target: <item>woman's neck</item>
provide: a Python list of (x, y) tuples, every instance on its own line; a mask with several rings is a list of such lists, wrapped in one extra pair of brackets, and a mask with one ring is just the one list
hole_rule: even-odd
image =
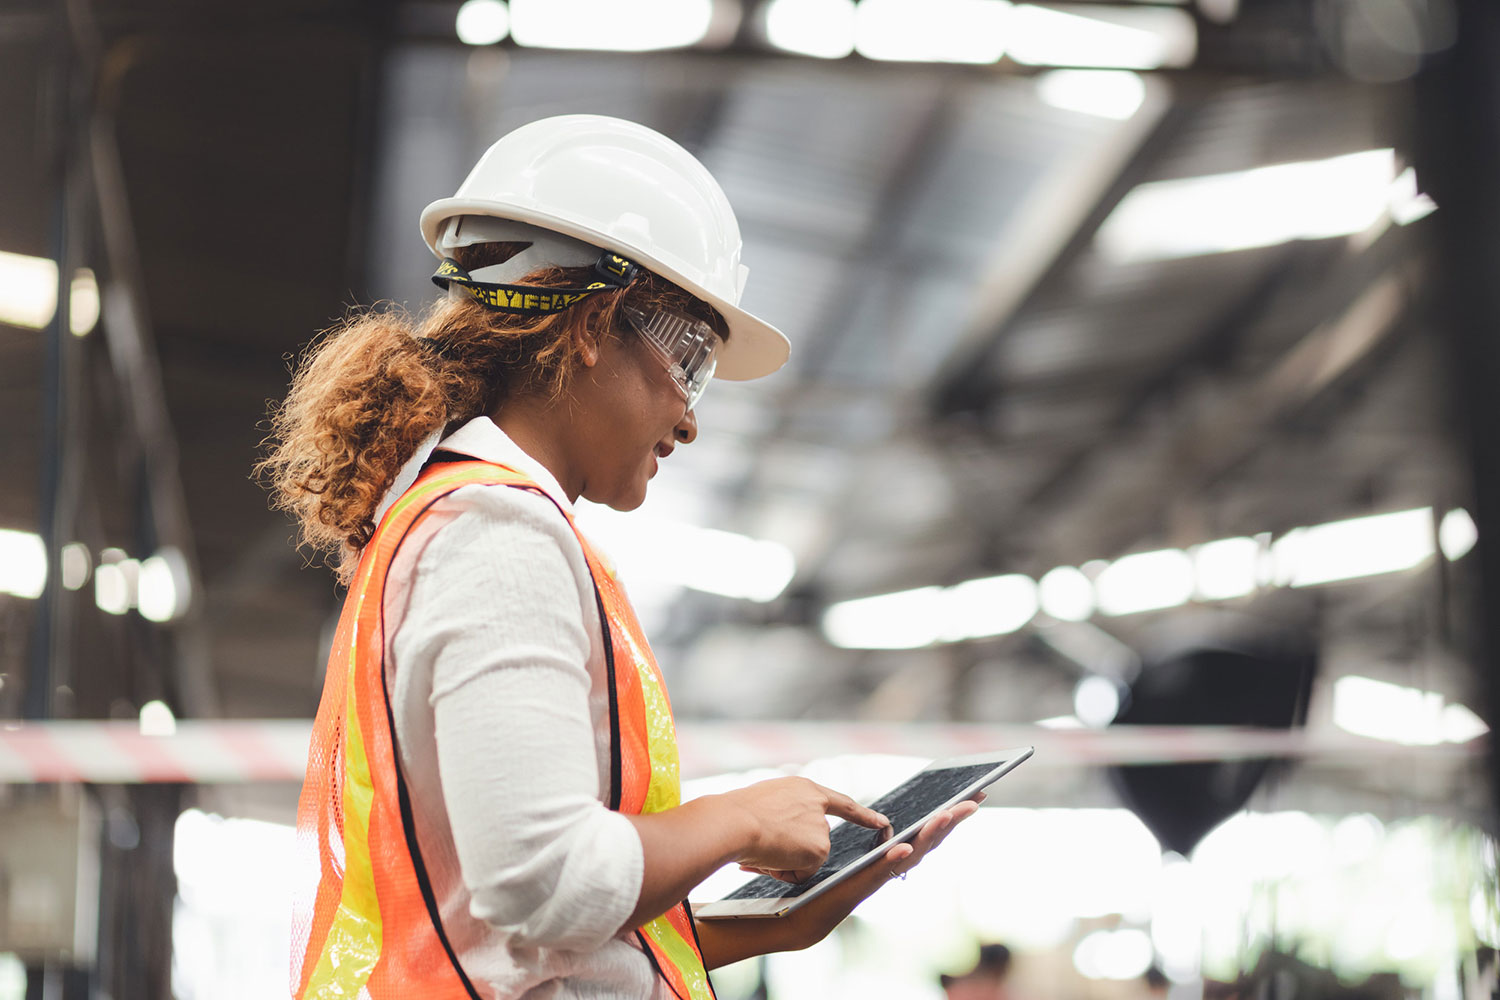
[(568, 447), (569, 431), (566, 406), (527, 399), (515, 399), (503, 403), (489, 415), (491, 420), (524, 451), (550, 472), (571, 502), (576, 503), (584, 485), (576, 472), (576, 463), (572, 461)]

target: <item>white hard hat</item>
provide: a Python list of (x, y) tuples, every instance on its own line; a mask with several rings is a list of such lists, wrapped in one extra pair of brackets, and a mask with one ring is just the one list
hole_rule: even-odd
[(701, 163), (676, 142), (638, 123), (603, 116), (573, 115), (536, 120), (509, 133), (488, 148), (454, 196), (433, 202), (421, 214), (422, 237), (440, 260), (448, 255), (443, 242), (447, 219), (478, 215), (513, 220), (556, 232), (621, 255), (677, 285), (716, 308), (728, 323), (729, 335), (718, 355), (716, 376), (733, 380), (754, 379), (779, 369), (789, 356), (789, 341), (778, 329), (739, 308), (747, 269), (740, 264), (741, 238), (736, 218), (720, 186)]

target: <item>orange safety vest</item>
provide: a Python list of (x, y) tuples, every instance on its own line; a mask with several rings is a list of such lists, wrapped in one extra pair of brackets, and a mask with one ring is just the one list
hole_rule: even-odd
[[(383, 591), (390, 565), (402, 541), (439, 498), (468, 484), (502, 485), (542, 492), (534, 481), (512, 469), (478, 460), (432, 464), (389, 510), (363, 552), (338, 624), (312, 734), (306, 778), (299, 801), (297, 840), (300, 871), (310, 886), (316, 870), (316, 892), (300, 900), (294, 917), (292, 987), (296, 1000), (431, 998), (479, 998), (442, 929), (433, 890), (418, 848), (409, 794), (398, 764), (394, 720), (384, 669)], [(611, 767), (609, 808), (633, 814), (667, 810), (680, 804), (679, 762), (670, 704), (659, 668), (624, 592), (585, 539), (578, 534), (596, 590), (610, 685)], [(634, 932), (653, 966), (679, 1000), (710, 1000), (714, 997), (686, 901)]]

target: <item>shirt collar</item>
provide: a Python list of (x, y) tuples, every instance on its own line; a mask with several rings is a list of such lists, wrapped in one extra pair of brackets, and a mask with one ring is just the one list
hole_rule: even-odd
[(433, 432), (418, 445), (414, 453), (402, 467), (374, 513), (373, 520), (378, 525), (387, 510), (416, 480), (429, 457), (438, 448), (511, 468), (528, 476), (567, 513), (572, 514), (573, 506), (555, 478), (546, 467), (528, 454), (486, 415), (472, 419), (443, 439), (440, 429)]
[(540, 462), (527, 453), (507, 434), (486, 415), (471, 419), (439, 442), (438, 449), (505, 466), (527, 475), (565, 511), (572, 513), (573, 505), (551, 472)]

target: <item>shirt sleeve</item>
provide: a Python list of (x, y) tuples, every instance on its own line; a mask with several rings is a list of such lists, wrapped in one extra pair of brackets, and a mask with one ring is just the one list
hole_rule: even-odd
[(637, 903), (643, 875), (643, 852), (633, 825), (599, 801), (600, 778), (589, 701), (590, 627), (583, 610), (592, 611), (593, 593), (582, 554), (567, 522), (546, 497), (508, 487), (478, 487), (479, 496), (434, 534), (421, 554), (403, 624), (392, 642), (398, 664), (429, 657), (439, 774), (458, 859), (473, 916), (506, 931), (519, 945), (580, 951), (595, 950), (618, 933)]

